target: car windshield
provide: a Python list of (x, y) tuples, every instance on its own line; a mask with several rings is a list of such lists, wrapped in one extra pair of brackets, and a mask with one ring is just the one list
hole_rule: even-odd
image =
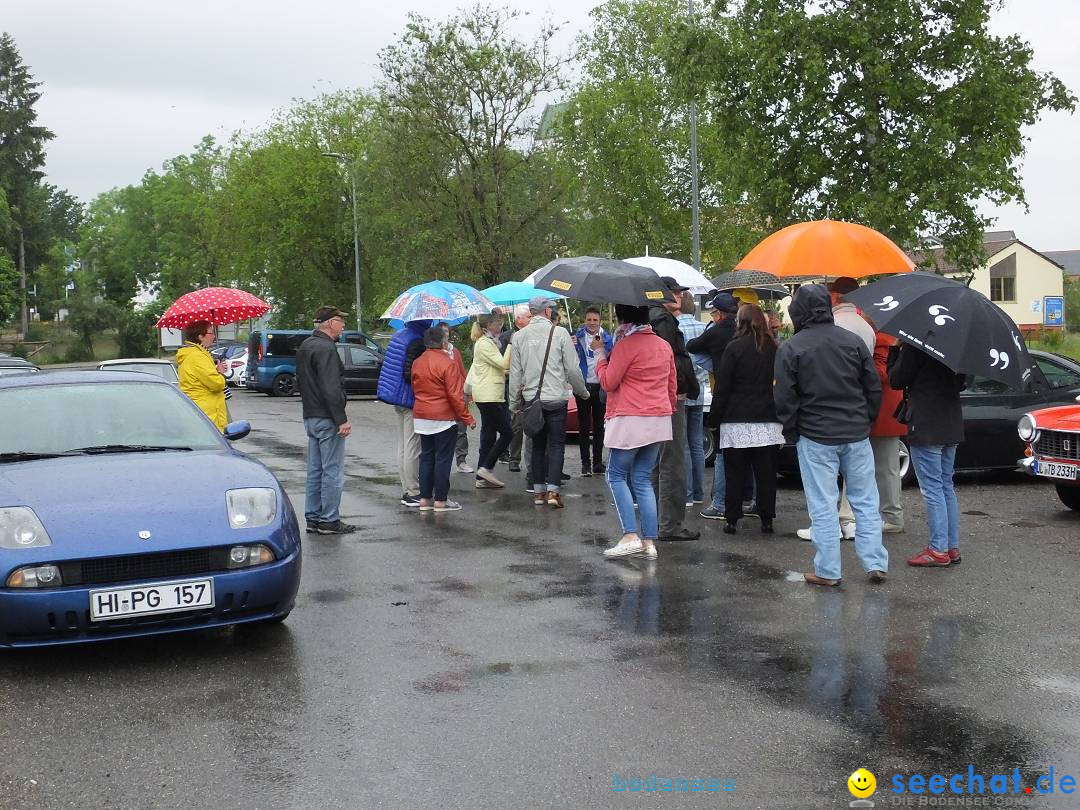
[(147, 373), (155, 375), (169, 382), (178, 382), (178, 376), (175, 367), (168, 363), (118, 363), (102, 366), (102, 370), (111, 371), (129, 371)]
[(117, 447), (131, 445), (164, 449), (212, 449), (221, 447), (221, 436), (185, 399), (174, 387), (149, 382), (145, 383), (110, 383), (34, 385), (0, 389), (0, 450), (4, 453), (56, 454), (87, 448)]

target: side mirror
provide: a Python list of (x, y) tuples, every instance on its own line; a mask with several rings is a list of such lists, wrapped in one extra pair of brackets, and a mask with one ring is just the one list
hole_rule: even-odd
[(251, 426), (249, 422), (245, 420), (241, 420), (227, 424), (223, 432), (224, 437), (230, 441), (235, 441), (245, 437), (251, 432)]

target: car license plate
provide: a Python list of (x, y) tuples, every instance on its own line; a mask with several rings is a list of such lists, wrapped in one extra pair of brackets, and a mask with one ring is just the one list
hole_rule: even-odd
[(1037, 464), (1036, 474), (1040, 476), (1070, 480), (1077, 480), (1077, 466), (1051, 462), (1039, 461)]
[(99, 621), (125, 617), (150, 615), (184, 611), (215, 606), (212, 578), (176, 582), (152, 583), (123, 588), (90, 590), (90, 621)]

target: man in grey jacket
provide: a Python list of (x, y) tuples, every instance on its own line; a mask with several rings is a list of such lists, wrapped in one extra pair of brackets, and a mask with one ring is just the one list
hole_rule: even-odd
[[(556, 303), (545, 297), (535, 297), (528, 303), (532, 317), (529, 324), (513, 336), (509, 385), (511, 413), (518, 413), (536, 397), (539, 389), (544, 419), (544, 428), (532, 438), (532, 470), (534, 486), (534, 504), (563, 508), (560, 492), (564, 452), (567, 409), (570, 389), (580, 398), (588, 400), (589, 394), (580, 370), (576, 351), (566, 329), (552, 324)], [(539, 382), (543, 371), (542, 389)], [(547, 353), (546, 372), (544, 361)]]

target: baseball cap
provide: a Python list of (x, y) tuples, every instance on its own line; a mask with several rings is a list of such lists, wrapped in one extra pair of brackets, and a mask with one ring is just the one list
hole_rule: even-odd
[(537, 296), (529, 300), (528, 305), (529, 309), (532, 314), (538, 314), (548, 307), (553, 308), (557, 308), (557, 305), (553, 299), (545, 296)]
[(858, 289), (859, 285), (855, 279), (851, 277), (842, 276), (827, 284), (827, 286), (830, 292), (834, 292), (840, 294), (846, 294)]
[(732, 313), (737, 311), (739, 303), (734, 296), (727, 292), (721, 291), (705, 304), (706, 310), (717, 310), (726, 313)]
[(314, 315), (314, 322), (317, 324), (325, 322), (337, 317), (345, 319), (344, 313), (334, 307), (324, 306), (317, 309)]
[(680, 284), (674, 277), (668, 276), (662, 276), (661, 279), (662, 283), (666, 286), (668, 290), (674, 293), (680, 293), (689, 289), (689, 288)]

